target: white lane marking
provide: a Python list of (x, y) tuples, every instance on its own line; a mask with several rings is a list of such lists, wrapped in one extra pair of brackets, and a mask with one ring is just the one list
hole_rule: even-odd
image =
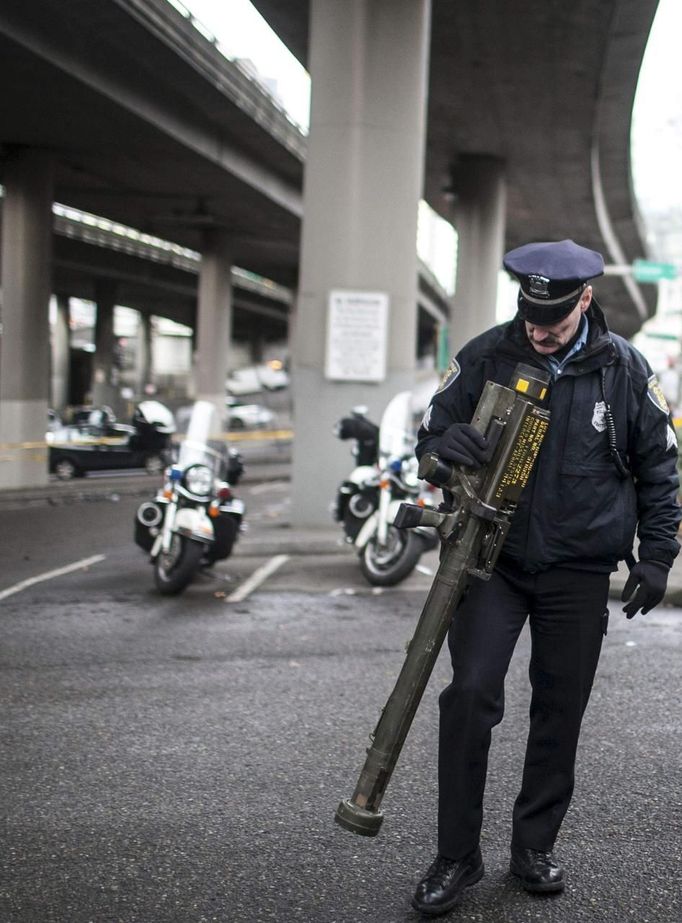
[(288, 486), (288, 482), (284, 481), (272, 481), (250, 486), (248, 489), (252, 495), (256, 495), (283, 489)]
[(244, 599), (273, 573), (277, 570), (289, 559), (289, 555), (276, 555), (259, 568), (238, 588), (226, 598), (225, 602), (239, 602)]
[(4, 590), (0, 591), (0, 600), (4, 599), (17, 593), (31, 586), (44, 581), (67, 574), (74, 571), (85, 568), (105, 560), (105, 555), (95, 555), (90, 557), (65, 566), (61, 568), (55, 569), (22, 581)]

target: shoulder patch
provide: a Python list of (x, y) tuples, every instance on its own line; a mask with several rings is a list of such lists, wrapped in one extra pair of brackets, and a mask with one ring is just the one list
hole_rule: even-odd
[(656, 375), (652, 374), (648, 380), (648, 397), (657, 408), (667, 415), (669, 412), (669, 408), (661, 387)]
[(441, 380), (438, 388), (436, 392), (437, 394), (442, 392), (448, 388), (457, 378), (461, 371), (460, 367), (455, 358), (452, 358)]

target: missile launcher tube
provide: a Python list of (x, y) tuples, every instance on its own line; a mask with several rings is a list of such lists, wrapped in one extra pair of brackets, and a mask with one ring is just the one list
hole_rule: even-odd
[(352, 797), (339, 803), (335, 819), (344, 828), (361, 835), (375, 836), (384, 818), (379, 808), (414, 717), (448, 631), (452, 616), (469, 582), (473, 578), (488, 579), (494, 567), (519, 496), (528, 479), (549, 422), (549, 412), (536, 404), (546, 394), (547, 382), (537, 371), (519, 367), (509, 389), (490, 381), (486, 385), (472, 420), (472, 424), (496, 444), (490, 463), (476, 472), (455, 467), (433, 455), (425, 455), (420, 462), (420, 476), (451, 491), (455, 499), (453, 511), (437, 513), (406, 504), (396, 518), (396, 525), (436, 525), (443, 543), (440, 564), (422, 611), (398, 678), (379, 719)]

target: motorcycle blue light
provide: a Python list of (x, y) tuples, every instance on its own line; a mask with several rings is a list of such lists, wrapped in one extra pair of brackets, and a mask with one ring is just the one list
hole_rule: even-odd
[(400, 458), (395, 458), (390, 460), (389, 465), (389, 469), (398, 475), (400, 473), (402, 464)]
[(182, 469), (175, 465), (171, 466), (169, 474), (171, 481), (181, 481), (183, 473)]

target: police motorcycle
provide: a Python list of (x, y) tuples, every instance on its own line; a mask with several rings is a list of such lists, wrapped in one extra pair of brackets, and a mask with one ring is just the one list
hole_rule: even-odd
[(238, 482), (243, 470), (242, 460), (238, 453), (219, 443), (210, 444), (210, 436), (215, 430), (216, 408), (211, 402), (197, 401), (193, 407), (185, 440), (181, 443), (176, 461), (165, 470), (165, 483), (152, 501), (143, 502), (136, 512), (134, 540), (141, 548), (149, 553), (157, 589), (164, 595), (178, 594), (187, 587), (200, 567), (205, 567), (229, 556), (238, 537), (245, 509), (243, 501), (234, 497), (232, 489)]
[(358, 464), (339, 488), (332, 512), (335, 520), (342, 523), (346, 542), (353, 545), (359, 555), (361, 571), (369, 583), (375, 586), (392, 586), (406, 578), (413, 571), (424, 551), (437, 547), (438, 540), (431, 529), (398, 530), (392, 523), (402, 501), (430, 507), (435, 506), (433, 486), (418, 479), (418, 464), (414, 454), (414, 436), (411, 411), (412, 392), (404, 391), (396, 395), (386, 407), (379, 428), (367, 418), (367, 407), (358, 407), (336, 424), (334, 432), (338, 439), (355, 441), (352, 451)]
[(335, 436), (343, 441), (353, 441), (351, 452), (357, 465), (339, 487), (336, 498), (331, 507), (333, 518), (342, 523), (346, 541), (353, 544), (365, 521), (378, 507), (378, 480), (377, 473), (379, 438), (379, 427), (367, 418), (368, 409), (365, 405), (352, 408), (350, 416), (341, 418), (335, 425), (333, 431)]

